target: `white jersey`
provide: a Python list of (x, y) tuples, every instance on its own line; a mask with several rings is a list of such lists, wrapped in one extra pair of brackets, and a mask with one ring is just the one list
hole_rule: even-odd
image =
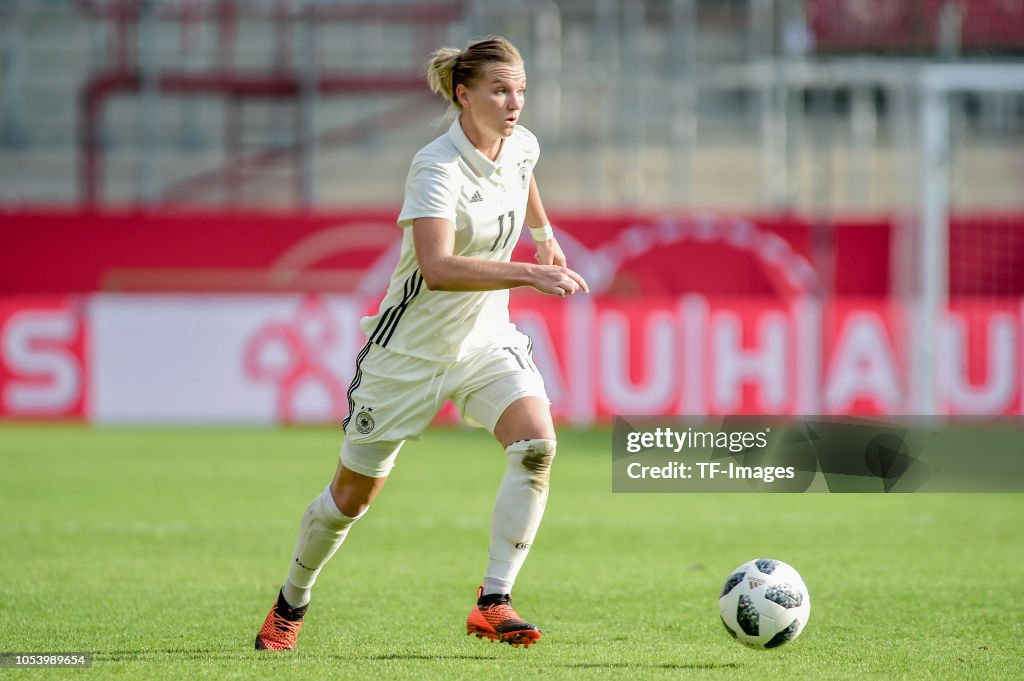
[(404, 230), (401, 255), (378, 313), (362, 319), (360, 324), (369, 341), (397, 353), (434, 361), (451, 362), (466, 356), (474, 349), (507, 341), (517, 334), (508, 314), (509, 290), (470, 292), (430, 291), (424, 284), (416, 258), (411, 226), (415, 218), (441, 218), (449, 220), (455, 228), (454, 255), (508, 262), (524, 225), (530, 180), (540, 152), (536, 137), (520, 125), (504, 141), (498, 158), (493, 162), (473, 147), (456, 118), (448, 131), (420, 150), (414, 158), (406, 182), (404, 204), (397, 223)]

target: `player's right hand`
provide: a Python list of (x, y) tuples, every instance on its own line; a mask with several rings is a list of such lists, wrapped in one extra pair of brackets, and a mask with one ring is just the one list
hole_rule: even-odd
[(561, 297), (571, 296), (581, 290), (589, 294), (589, 287), (582, 276), (569, 268), (555, 265), (539, 265), (535, 267), (533, 280), (530, 284), (540, 292)]

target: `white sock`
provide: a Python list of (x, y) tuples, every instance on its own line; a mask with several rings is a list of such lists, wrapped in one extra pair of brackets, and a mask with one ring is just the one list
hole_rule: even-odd
[(508, 467), (497, 495), (493, 512), (489, 558), (484, 581), (483, 594), (510, 594), (517, 575), (525, 560), (541, 522), (548, 494), (551, 463), (556, 453), (556, 441), (539, 439), (515, 442), (507, 447)]
[(363, 515), (353, 518), (346, 516), (337, 508), (328, 486), (320, 495), (313, 499), (303, 515), (287, 581), (282, 589), (285, 600), (292, 608), (300, 607), (309, 603), (311, 589), (324, 565), (333, 556), (344, 540), (351, 525)]

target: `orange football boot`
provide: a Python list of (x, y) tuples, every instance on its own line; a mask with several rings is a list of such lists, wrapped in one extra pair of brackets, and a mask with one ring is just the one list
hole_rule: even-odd
[(283, 597), (283, 593), (279, 593), (277, 601), (268, 614), (266, 619), (255, 640), (255, 649), (278, 651), (294, 649), (297, 643), (297, 636), (309, 604), (298, 608), (292, 608)]
[(467, 618), (467, 635), (475, 635), (479, 638), (486, 638), (510, 644), (514, 647), (521, 645), (528, 647), (538, 641), (542, 635), (539, 628), (522, 620), (511, 605), (511, 597), (507, 594), (495, 594), (483, 595), (483, 586), (478, 589), (478, 602)]

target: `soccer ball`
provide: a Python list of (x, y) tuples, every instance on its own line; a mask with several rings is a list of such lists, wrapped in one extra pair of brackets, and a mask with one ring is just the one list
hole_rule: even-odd
[(783, 562), (771, 559), (755, 559), (742, 564), (734, 570), (724, 584), (719, 601), (720, 615), (725, 628), (734, 639), (752, 648), (763, 649), (776, 648), (798, 637), (806, 624), (810, 611), (809, 593), (802, 579), (795, 569)]

